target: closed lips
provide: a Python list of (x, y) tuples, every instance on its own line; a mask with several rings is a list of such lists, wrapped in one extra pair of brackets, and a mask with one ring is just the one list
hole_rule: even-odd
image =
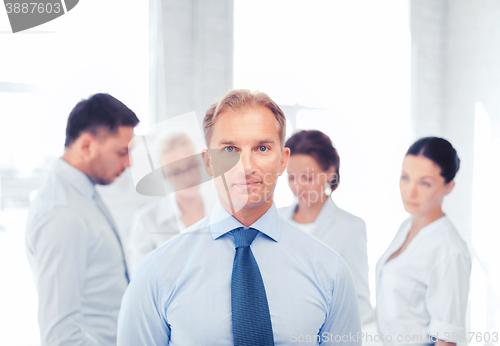
[(241, 186), (245, 185), (243, 186), (250, 185), (254, 185), (262, 182), (260, 181), (255, 181), (253, 182), (249, 182), (235, 183), (232, 185), (243, 185)]

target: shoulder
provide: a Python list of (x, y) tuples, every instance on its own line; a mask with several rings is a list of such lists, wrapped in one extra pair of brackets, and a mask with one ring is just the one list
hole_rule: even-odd
[(86, 200), (70, 187), (67, 181), (63, 179), (51, 169), (46, 176), (29, 208), (27, 223), (27, 229), (34, 226), (51, 222), (59, 224), (73, 222), (76, 220), (83, 221), (85, 213), (85, 208), (92, 202)]
[(44, 213), (35, 216), (29, 215), (26, 226), (26, 241), (38, 242), (44, 239), (49, 240), (54, 244), (64, 244), (73, 243), (76, 241), (80, 241), (85, 237), (88, 226), (87, 220), (76, 210), (67, 205), (54, 207)]
[(419, 232), (425, 231), (419, 243), (422, 247), (425, 246), (425, 251), (429, 257), (429, 265), (436, 270), (442, 270), (450, 273), (454, 271), (449, 268), (462, 268), (470, 271), (471, 263), (470, 253), (466, 244), (450, 220), (445, 216), (429, 225), (427, 229), (423, 229)]
[(70, 190), (65, 181), (59, 178), (55, 173), (51, 171), (47, 175), (43, 181), (33, 201), (30, 206), (29, 214), (34, 215), (36, 214), (43, 215), (55, 208), (62, 206), (70, 206)]
[(362, 227), (366, 227), (365, 221), (361, 218), (353, 214), (348, 212), (332, 203), (333, 216), (345, 223), (347, 223), (353, 226)]
[[(142, 259), (135, 270), (132, 278), (125, 294), (125, 296), (130, 295), (134, 296), (134, 300), (141, 297), (145, 298), (142, 292), (146, 287), (150, 293), (155, 291), (157, 295), (158, 300), (161, 295), (161, 285), (159, 285), (159, 280), (161, 280), (159, 273), (159, 268), (157, 255), (155, 251), (151, 251)], [(127, 304), (135, 304), (134, 302), (130, 302)], [(124, 302), (126, 299), (124, 296)]]
[(146, 255), (144, 259), (137, 268), (136, 272), (146, 271), (156, 276), (164, 283), (170, 285), (174, 283), (183, 272), (193, 264), (193, 261), (202, 263), (204, 258), (211, 252), (214, 242), (211, 234), (208, 219), (204, 218), (181, 233), (174, 236)]
[(470, 255), (465, 241), (460, 235), (455, 227), (449, 218), (445, 216), (440, 222), (439, 226), (432, 230), (433, 232), (433, 236), (440, 248), (440, 252), (441, 252), (446, 256), (456, 256), (470, 258)]
[(345, 261), (340, 254), (324, 243), (324, 242), (308, 233), (296, 227), (286, 219), (282, 219), (282, 234), (279, 242), (281, 246), (285, 247), (285, 252), (293, 254), (293, 260), (307, 275), (311, 275), (311, 280), (318, 280), (327, 292), (331, 292), (335, 286), (349, 282), (352, 278), (351, 273)]
[(143, 219), (147, 219), (154, 218), (158, 215), (158, 211), (162, 202), (164, 198), (168, 198), (168, 196), (166, 197), (161, 198), (163, 199), (158, 199), (158, 200), (147, 204), (138, 209), (133, 218), (136, 220)]
[(173, 237), (154, 250), (153, 252), (156, 252), (156, 257), (163, 260), (175, 257), (177, 261), (186, 255), (190, 255), (193, 250), (203, 243), (209, 244), (212, 239), (210, 231), (209, 216), (207, 216), (189, 227), (181, 233)]
[(322, 262), (337, 261), (337, 259), (341, 259), (341, 256), (322, 241), (308, 233), (297, 227), (288, 220), (281, 216), (282, 230), (280, 241), (283, 241), (285, 245), (288, 245), (292, 247), (296, 250), (297, 255), (318, 258)]
[(407, 234), (410, 230), (412, 223), (412, 217), (407, 217), (406, 219), (402, 221), (394, 237), (393, 241), (397, 241), (395, 240), (400, 236), (405, 236), (405, 238)]

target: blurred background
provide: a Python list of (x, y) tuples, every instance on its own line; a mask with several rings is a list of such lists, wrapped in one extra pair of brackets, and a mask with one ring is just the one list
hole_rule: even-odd
[[(267, 93), (286, 111), (288, 136), (298, 129), (319, 129), (331, 137), (340, 154), (342, 182), (332, 197), (340, 207), (363, 218), (367, 222), (371, 299), (375, 305), (375, 263), (389, 244), (406, 214), (399, 196), (399, 178), (402, 160), (408, 146), (417, 138), (430, 135), (446, 137), (455, 146), (462, 161), (454, 191), (445, 201), (444, 210), (468, 244), (473, 260), (467, 331), (482, 332), (500, 332), (500, 225), (496, 217), (500, 210), (500, 184), (495, 180), (500, 170), (500, 2), (496, 0), (354, 0), (350, 1), (330, 0), (152, 0), (145, 2), (126, 0), (85, 0), (66, 15), (44, 25), (16, 34), (11, 34), (6, 12), (0, 11), (0, 345), (39, 346), (36, 292), (25, 255), (24, 232), (27, 210), (54, 158), (62, 156), (67, 116), (76, 102), (97, 92), (108, 92), (122, 101), (142, 120), (135, 134), (147, 134), (149, 126), (174, 116), (194, 111), (201, 121), (208, 106), (229, 90), (235, 88), (256, 89)], [(116, 182), (100, 189), (125, 239), (134, 210), (154, 199), (137, 195), (129, 172), (125, 172)], [(292, 203), (292, 195), (283, 176), (275, 193), (277, 206), (283, 206)], [(474, 341), (478, 345), (490, 345), (494, 342)]]

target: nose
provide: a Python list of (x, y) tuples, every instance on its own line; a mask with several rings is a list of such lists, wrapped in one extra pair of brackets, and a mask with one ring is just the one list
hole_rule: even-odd
[(417, 184), (412, 184), (409, 186), (408, 193), (408, 197), (413, 198), (415, 198), (417, 196), (418, 192), (417, 188)]
[(125, 156), (125, 159), (123, 165), (123, 169), (124, 169), (131, 166), (131, 163), (130, 154), (129, 154)]
[(245, 175), (249, 175), (253, 173), (255, 171), (255, 167), (253, 159), (252, 152), (249, 150), (242, 150), (240, 153), (240, 158), (241, 166), (245, 174)]

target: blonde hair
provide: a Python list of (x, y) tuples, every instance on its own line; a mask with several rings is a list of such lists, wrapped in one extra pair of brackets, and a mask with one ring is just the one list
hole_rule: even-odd
[(214, 126), (218, 115), (225, 111), (230, 111), (234, 112), (244, 108), (255, 108), (259, 106), (265, 107), (272, 111), (279, 124), (279, 135), (282, 147), (284, 148), (286, 132), (286, 119), (284, 114), (280, 107), (265, 93), (257, 91), (252, 91), (245, 89), (232, 90), (226, 94), (217, 102), (211, 105), (207, 111), (203, 121), (203, 130), (207, 147), (209, 146)]
[(179, 147), (184, 146), (188, 146), (193, 147), (193, 143), (185, 133), (175, 133), (165, 138), (162, 142), (159, 153), (159, 158), (162, 165), (164, 164), (163, 159), (165, 154)]

